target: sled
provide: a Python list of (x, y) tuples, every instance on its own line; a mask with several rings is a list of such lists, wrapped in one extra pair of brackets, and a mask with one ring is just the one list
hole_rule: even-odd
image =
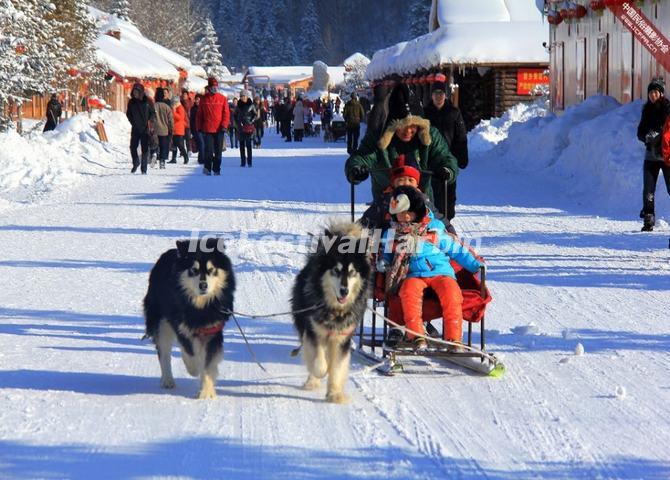
[[(354, 338), (354, 353), (369, 362), (373, 362), (380, 373), (390, 375), (404, 371), (402, 359), (424, 358), (441, 360), (485, 376), (501, 377), (506, 369), (500, 360), (486, 350), (485, 310), (492, 298), (486, 283), (486, 269), (483, 265), (477, 274), (473, 274), (452, 261), (457, 281), (463, 295), (463, 319), (467, 324), (467, 340), (457, 352), (449, 348), (456, 345), (445, 345), (444, 332), (438, 330), (439, 338), (426, 335), (428, 342), (428, 349), (416, 352), (408, 342), (400, 342), (392, 347), (387, 340), (392, 325), (404, 325), (401, 302), (397, 295), (386, 295), (384, 290), (385, 282), (385, 273), (374, 271), (373, 276), (374, 284), (369, 312), (360, 324)], [(441, 308), (438, 298), (429, 287), (424, 294), (422, 314), (425, 325), (435, 320), (441, 320)], [(352, 183), (351, 190), (351, 216), (354, 220), (354, 188)], [(479, 331), (479, 344), (473, 343), (473, 334), (476, 327)]]
[(330, 137), (332, 142), (337, 142), (341, 138), (346, 138), (346, 123), (342, 120), (332, 120), (330, 126)]
[(103, 142), (108, 142), (108, 138), (106, 132), (103, 120), (95, 122), (95, 129), (100, 141)]

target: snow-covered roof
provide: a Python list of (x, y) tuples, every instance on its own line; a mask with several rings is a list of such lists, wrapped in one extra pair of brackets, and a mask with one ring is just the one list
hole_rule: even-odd
[[(262, 76), (269, 77), (271, 84), (287, 84), (293, 81), (306, 78), (312, 76), (312, 65), (308, 66), (257, 66), (249, 67), (247, 75), (252, 76)], [(265, 79), (258, 79), (259, 83), (263, 83)]]
[(241, 73), (237, 73), (235, 74), (230, 74), (225, 76), (219, 77), (218, 81), (222, 83), (235, 84), (239, 84), (243, 83), (245, 74)]
[[(186, 58), (144, 37), (137, 27), (114, 16), (89, 6), (89, 11), (96, 21), (99, 33), (95, 43), (98, 58), (109, 65), (111, 71), (123, 77), (138, 78), (155, 78), (175, 81), (179, 79), (178, 67), (187, 71), (192, 68), (191, 62)], [(111, 30), (120, 32), (120, 40), (108, 34)]]
[(371, 80), (394, 74), (408, 74), (420, 70), (447, 64), (486, 65), (497, 64), (547, 64), (550, 56), (542, 45), (549, 37), (548, 25), (543, 20), (535, 5), (535, 0), (471, 0), (467, 3), (460, 0), (434, 0), (431, 15), (431, 32), (407, 42), (402, 42), (388, 48), (376, 51), (365, 75)]

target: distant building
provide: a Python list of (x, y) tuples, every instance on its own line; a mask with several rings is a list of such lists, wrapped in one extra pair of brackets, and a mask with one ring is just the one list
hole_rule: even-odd
[(539, 0), (539, 6), (544, 8), (548, 22), (552, 23), (550, 30), (551, 66), (551, 89), (552, 107), (557, 111), (578, 103), (588, 97), (597, 94), (610, 95), (622, 103), (647, 97), (646, 85), (654, 78), (661, 77), (670, 83), (670, 0), (662, 0), (638, 2), (618, 0), (607, 0), (587, 2), (580, 8), (569, 9), (561, 2)]
[(481, 120), (499, 115), (516, 103), (533, 100), (537, 85), (548, 84), (545, 72), (549, 64), (549, 53), (542, 44), (548, 39), (548, 27), (532, 0), (433, 0), (430, 17), (427, 21), (430, 33), (375, 52), (366, 72), (368, 80), (375, 82), (406, 82), (426, 103), (430, 101), (430, 85), (436, 73), (444, 73), (451, 84), (452, 101), (462, 109), (466, 125), (471, 128)]

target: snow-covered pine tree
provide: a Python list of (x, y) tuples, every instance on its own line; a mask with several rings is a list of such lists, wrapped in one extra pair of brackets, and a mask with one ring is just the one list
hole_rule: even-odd
[(114, 15), (124, 21), (131, 22), (130, 15), (130, 7), (129, 0), (115, 0), (110, 11), (110, 13)]
[(351, 93), (355, 91), (364, 89), (369, 86), (369, 82), (366, 80), (365, 75), (369, 61), (362, 57), (360, 58), (354, 58), (349, 65), (349, 69), (345, 74), (345, 87), (344, 89), (346, 93)]
[(0, 111), (4, 112), (4, 108), (9, 101), (20, 103), (31, 95), (48, 91), (53, 83), (57, 65), (56, 51), (62, 46), (62, 40), (57, 36), (56, 29), (47, 21), (47, 17), (55, 6), (48, 0), (0, 0), (0, 107)]
[(196, 62), (203, 67), (209, 76), (213, 76), (218, 78), (227, 74), (227, 69), (224, 67), (221, 53), (219, 49), (218, 38), (211, 21), (208, 17), (205, 21), (205, 25), (202, 39), (196, 44)]
[(302, 43), (300, 52), (301, 62), (308, 65), (319, 59), (318, 57), (323, 53), (323, 46), (319, 21), (314, 0), (305, 0), (301, 24), (302, 28), (301, 35)]
[(55, 8), (49, 13), (47, 19), (56, 31), (57, 36), (62, 39), (62, 45), (55, 54), (58, 62), (56, 76), (59, 83), (70, 78), (69, 71), (75, 70), (79, 72), (84, 72), (88, 75), (96, 75), (98, 68), (94, 43), (97, 36), (97, 29), (94, 21), (89, 15), (86, 0), (60, 0), (54, 4)]
[(409, 34), (412, 39), (428, 33), (428, 28), (431, 5), (431, 0), (413, 0), (410, 6), (410, 15)]
[(217, 22), (215, 26), (220, 43), (221, 51), (225, 53), (226, 60), (229, 65), (241, 65), (237, 49), (237, 29), (238, 7), (240, 6), (235, 4), (234, 0), (219, 0), (218, 7), (215, 11), (216, 15), (215, 17)]

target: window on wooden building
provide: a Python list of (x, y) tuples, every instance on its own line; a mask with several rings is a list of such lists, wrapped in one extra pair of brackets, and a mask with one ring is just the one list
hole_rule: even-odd
[(554, 51), (552, 66), (551, 64), (552, 70), (550, 74), (553, 78), (553, 83), (554, 88), (552, 92), (554, 109), (563, 110), (564, 108), (564, 71), (565, 73), (564, 64), (564, 42), (558, 42), (553, 45)]
[(609, 68), (608, 61), (609, 47), (608, 34), (598, 37), (597, 42), (597, 93), (603, 95), (609, 95), (609, 83), (608, 78)]
[(576, 88), (575, 93), (577, 102), (582, 102), (586, 96), (586, 38), (578, 38), (576, 42), (576, 52), (575, 56), (576, 74)]

